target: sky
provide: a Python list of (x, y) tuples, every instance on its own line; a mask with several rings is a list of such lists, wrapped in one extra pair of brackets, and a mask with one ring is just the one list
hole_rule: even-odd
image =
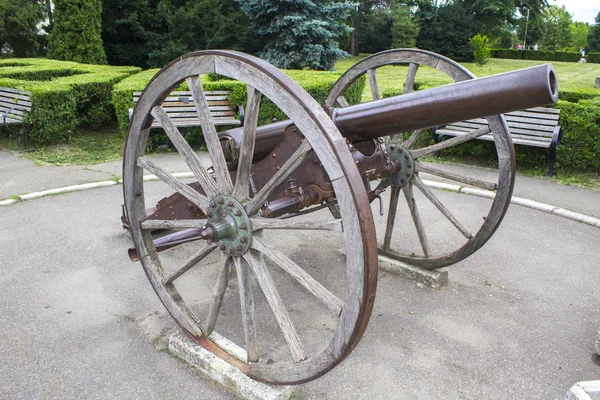
[(595, 23), (594, 19), (600, 10), (600, 0), (548, 0), (549, 5), (565, 6), (566, 9), (572, 16), (573, 21), (587, 22), (591, 24)]

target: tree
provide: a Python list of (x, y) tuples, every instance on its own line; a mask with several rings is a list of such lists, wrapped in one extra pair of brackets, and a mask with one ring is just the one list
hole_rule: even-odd
[(420, 25), (420, 29), (417, 39), (417, 47), (433, 51), (458, 61), (473, 61), (473, 52), (469, 41), (475, 34), (481, 30), (481, 21), (460, 2), (448, 2), (437, 8), (431, 1), (429, 5), (425, 3), (420, 6), (418, 11), (416, 17)]
[(106, 57), (103, 47), (101, 35), (101, 0), (54, 0), (54, 27), (48, 38), (48, 58), (92, 64), (106, 64)]
[(22, 0), (18, 2), (11, 0), (0, 0), (0, 48), (7, 46), (13, 53), (17, 57), (35, 56), (39, 54), (40, 46), (40, 35), (38, 32), (38, 25), (43, 22), (45, 16), (44, 11), (44, 5), (42, 1), (34, 0)]
[(319, 70), (326, 70), (332, 68), (336, 60), (348, 54), (341, 50), (335, 39), (351, 29), (343, 23), (353, 7), (353, 3), (342, 3), (325, 0), (237, 0), (248, 15), (256, 31), (265, 41), (265, 46), (260, 53), (260, 57), (281, 68), (300, 69), (308, 67)]
[(393, 18), (391, 35), (392, 33), (392, 48), (412, 48), (416, 46), (416, 39), (419, 32), (419, 27), (413, 20), (409, 7), (405, 5), (401, 5), (396, 3), (392, 9)]
[(191, 51), (216, 48), (232, 49), (252, 53), (257, 52), (260, 48), (260, 41), (255, 33), (250, 27), (250, 22), (235, 0), (103, 0), (102, 35), (108, 60), (113, 65), (136, 65), (144, 68), (161, 66), (176, 57)]
[(556, 6), (550, 6), (543, 12), (544, 22), (544, 33), (542, 41), (546, 48), (554, 50), (562, 50), (566, 49), (571, 45), (572, 39), (572, 33), (570, 27), (572, 23), (572, 18), (570, 13), (566, 10), (565, 6), (560, 7)]
[(582, 22), (576, 22), (570, 25), (572, 36), (572, 42), (570, 46), (570, 50), (578, 51), (580, 47), (588, 48), (588, 44), (587, 39), (589, 32), (590, 28), (590, 24)]
[(596, 24), (591, 26), (587, 37), (588, 47), (588, 51), (600, 52), (600, 11), (595, 18)]

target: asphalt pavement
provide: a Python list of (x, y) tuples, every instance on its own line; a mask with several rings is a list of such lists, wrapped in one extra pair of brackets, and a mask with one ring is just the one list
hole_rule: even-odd
[[(513, 204), (495, 235), (484, 247), (465, 260), (449, 268), (449, 285), (435, 290), (381, 271), (375, 307), (368, 329), (356, 350), (339, 366), (321, 378), (298, 387), (298, 399), (561, 399), (575, 382), (600, 379), (600, 362), (593, 349), (600, 320), (600, 228)], [(233, 399), (233, 395), (166, 352), (165, 339), (177, 329), (154, 293), (140, 265), (129, 261), (126, 253), (132, 242), (120, 222), (122, 186), (114, 186), (40, 198), (0, 207), (0, 385), (0, 399)], [(111, 179), (121, 174), (120, 161), (91, 166), (41, 166), (0, 151), (0, 198), (68, 185)], [(600, 219), (600, 193), (540, 179), (518, 176), (514, 194)], [(180, 165), (168, 155), (158, 158), (171, 171), (179, 170)], [(464, 194), (440, 192), (444, 199), (455, 200)], [(148, 192), (159, 191), (158, 183), (147, 183)], [(485, 175), (487, 171), (471, 169), (472, 175)]]

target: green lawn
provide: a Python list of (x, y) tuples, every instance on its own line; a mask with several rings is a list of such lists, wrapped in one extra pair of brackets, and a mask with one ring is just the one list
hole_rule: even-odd
[[(560, 89), (569, 89), (594, 88), (595, 77), (600, 76), (600, 64), (582, 63), (553, 62), (556, 72)], [(547, 61), (534, 61), (499, 59), (490, 59), (488, 63), (481, 67), (473, 63), (461, 64), (478, 77), (482, 77), (548, 63)], [(377, 79), (380, 91), (387, 89), (399, 89), (403, 87), (408, 68), (404, 66), (389, 66), (377, 69)], [(422, 81), (431, 84), (440, 85), (452, 82), (446, 75), (439, 71), (429, 67), (421, 67), (417, 73), (416, 82)], [(361, 56), (346, 58), (338, 61), (335, 65), (336, 71), (344, 71), (366, 56), (361, 54)], [(372, 99), (370, 91), (367, 85), (363, 98), (364, 101)]]

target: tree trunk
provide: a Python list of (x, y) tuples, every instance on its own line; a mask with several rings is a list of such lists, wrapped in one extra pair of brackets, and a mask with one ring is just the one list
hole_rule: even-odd
[(360, 23), (362, 12), (362, 6), (359, 2), (354, 19), (354, 30), (351, 37), (350, 49), (351, 55), (355, 56), (359, 56), (359, 43)]

